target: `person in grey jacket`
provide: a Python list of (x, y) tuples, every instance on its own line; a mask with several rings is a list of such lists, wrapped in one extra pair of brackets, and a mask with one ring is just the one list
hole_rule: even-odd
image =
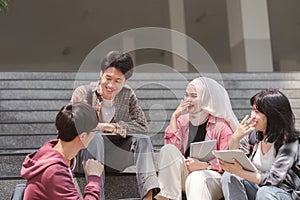
[[(81, 165), (80, 160), (86, 161), (89, 158), (95, 158), (105, 164), (106, 170), (113, 171), (122, 171), (128, 167), (134, 165), (136, 166), (137, 181), (141, 198), (146, 199), (151, 199), (160, 191), (154, 163), (153, 148), (150, 137), (146, 135), (148, 131), (148, 124), (144, 113), (138, 103), (138, 100), (133, 90), (126, 84), (128, 79), (133, 75), (133, 61), (129, 54), (125, 54), (115, 51), (111, 51), (106, 55), (101, 64), (100, 79), (98, 82), (87, 85), (79, 86), (73, 93), (71, 102), (84, 102), (92, 105), (99, 115), (98, 129), (101, 134), (97, 134), (89, 145), (86, 151), (82, 151), (78, 164)], [(104, 184), (102, 180), (102, 189)], [(104, 180), (104, 172), (102, 176)]]
[(299, 157), (298, 153), (299, 149), (299, 133), (295, 128), (294, 116), (288, 98), (281, 92), (275, 89), (268, 89), (260, 92), (253, 96), (250, 100), (252, 107), (251, 117), (246, 116), (242, 121), (232, 137), (229, 145), (229, 149), (241, 149), (245, 154), (249, 156), (252, 162), (258, 170), (254, 173), (243, 169), (239, 163), (234, 160), (233, 164), (219, 160), (221, 166), (225, 172), (221, 179), (222, 187), (225, 199), (234, 199), (279, 200), (300, 199), (300, 180), (295, 172), (294, 167), (299, 162)]

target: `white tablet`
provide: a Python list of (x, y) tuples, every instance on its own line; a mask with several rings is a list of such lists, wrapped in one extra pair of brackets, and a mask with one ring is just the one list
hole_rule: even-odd
[(257, 169), (247, 156), (246, 156), (244, 152), (238, 149), (234, 149), (236, 150), (220, 150), (218, 151), (216, 150), (212, 152), (215, 156), (217, 158), (230, 163), (233, 163), (233, 159), (237, 160), (245, 170), (252, 171), (254, 172), (258, 170)]
[(215, 158), (215, 157), (212, 153), (212, 151), (216, 149), (216, 146), (217, 140), (206, 140), (208, 141), (204, 141), (191, 143), (190, 148), (190, 156), (191, 158), (195, 158), (201, 161), (207, 162)]

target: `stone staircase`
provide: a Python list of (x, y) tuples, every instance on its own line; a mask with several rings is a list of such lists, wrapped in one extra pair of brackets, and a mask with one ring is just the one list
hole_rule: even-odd
[[(96, 81), (99, 73), (53, 72), (0, 72), (0, 186), (0, 199), (6, 200), (9, 199), (16, 184), (25, 182), (20, 176), (20, 170), (22, 162), (27, 154), (39, 148), (42, 144), (48, 140), (56, 137), (56, 133), (54, 125), (54, 120), (58, 110), (70, 100), (74, 88), (79, 85), (83, 84), (87, 84), (92, 81)], [(177, 106), (183, 97), (187, 83), (201, 74), (193, 73), (135, 73), (128, 83), (135, 91), (139, 99), (139, 103), (145, 112), (149, 123), (150, 130), (149, 134), (155, 149), (159, 150), (163, 143), (164, 128), (168, 125), (171, 114)], [(238, 118), (242, 119), (246, 114), (250, 114), (249, 98), (259, 91), (266, 88), (278, 88), (286, 94), (290, 99), (296, 118), (296, 126), (300, 129), (300, 72), (294, 73), (234, 73), (212, 74), (202, 74), (200, 75), (213, 78), (225, 86), (231, 99), (233, 109)], [(129, 171), (123, 173), (107, 175), (105, 189), (106, 199), (114, 199), (135, 198), (139, 196), (137, 190), (134, 174)], [(79, 188), (84, 184), (84, 177), (77, 177)]]

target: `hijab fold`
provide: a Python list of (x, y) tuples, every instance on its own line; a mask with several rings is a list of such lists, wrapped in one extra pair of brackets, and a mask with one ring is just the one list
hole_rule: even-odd
[(239, 123), (234, 113), (233, 114), (231, 103), (227, 92), (224, 87), (214, 80), (206, 77), (200, 77), (191, 81), (189, 84), (193, 85), (196, 89), (197, 93), (198, 104), (196, 106), (195, 112), (189, 114), (191, 123), (195, 126), (199, 126), (207, 121), (209, 115), (216, 117), (221, 118), (228, 122), (232, 130), (235, 131)]

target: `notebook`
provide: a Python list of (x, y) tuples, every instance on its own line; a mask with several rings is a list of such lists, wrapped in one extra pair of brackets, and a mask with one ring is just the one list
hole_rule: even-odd
[(208, 141), (204, 141), (191, 143), (190, 148), (190, 157), (193, 158), (197, 159), (204, 162), (207, 162), (215, 158), (215, 157), (212, 153), (212, 151), (216, 149), (216, 146), (217, 140), (206, 140)]
[(245, 154), (244, 152), (238, 149), (234, 149), (236, 150), (220, 150), (218, 151), (216, 150), (212, 152), (217, 158), (230, 163), (233, 163), (233, 159), (237, 160), (242, 166), (245, 170), (256, 172), (257, 170), (257, 168), (255, 166)]

